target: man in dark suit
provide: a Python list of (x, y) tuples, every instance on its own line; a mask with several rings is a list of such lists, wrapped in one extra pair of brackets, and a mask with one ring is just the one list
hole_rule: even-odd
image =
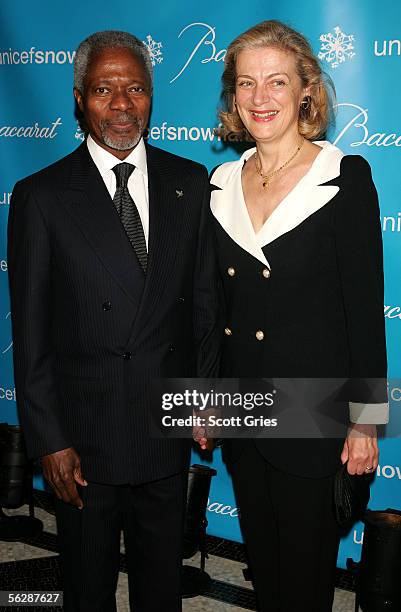
[(215, 262), (209, 222), (209, 187), (205, 167), (144, 144), (143, 133), (148, 122), (152, 91), (152, 67), (146, 47), (131, 34), (111, 31), (91, 35), (78, 47), (74, 69), (74, 95), (88, 128), (89, 138), (73, 153), (41, 171), (17, 183), (13, 192), (9, 224), (9, 263), (13, 326), (15, 377), (19, 410), (29, 456), (41, 459), (45, 476), (56, 493), (58, 530), (64, 577), (64, 607), (65, 611), (110, 612), (116, 609), (115, 594), (119, 565), (120, 533), (123, 528), (129, 573), (130, 601), (136, 612), (177, 611), (181, 609), (180, 587), (181, 541), (190, 442), (152, 438), (149, 433), (150, 393), (153, 378), (162, 377), (208, 376), (214, 373), (218, 350), (216, 321)]

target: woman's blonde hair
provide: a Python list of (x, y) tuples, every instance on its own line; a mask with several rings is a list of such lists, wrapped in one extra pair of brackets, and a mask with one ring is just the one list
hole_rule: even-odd
[(241, 138), (249, 139), (249, 134), (241, 120), (234, 104), (234, 99), (236, 83), (236, 63), (239, 52), (245, 49), (257, 49), (263, 47), (273, 47), (291, 53), (295, 56), (297, 73), (300, 78), (303, 88), (308, 87), (311, 94), (305, 98), (299, 109), (299, 133), (309, 140), (319, 139), (324, 135), (332, 118), (335, 95), (334, 85), (329, 77), (323, 73), (309, 43), (304, 36), (280, 21), (270, 20), (259, 23), (237, 37), (228, 47), (225, 59), (225, 68), (222, 76), (223, 90), (222, 95), (225, 107), (219, 114), (223, 126), (219, 132), (223, 138), (231, 134)]

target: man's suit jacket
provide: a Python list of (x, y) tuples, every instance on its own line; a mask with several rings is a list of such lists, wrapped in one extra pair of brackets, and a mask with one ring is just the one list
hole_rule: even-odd
[(150, 408), (150, 389), (154, 377), (207, 376), (214, 373), (217, 360), (216, 323), (217, 307), (213, 234), (210, 230), (209, 187), (206, 168), (148, 145), (147, 152), (149, 183), (149, 242), (148, 273), (144, 276), (102, 179), (84, 143), (76, 151), (47, 168), (17, 183), (12, 196), (9, 224), (9, 262), (14, 348), (14, 364), (18, 406), (29, 455), (35, 458), (73, 445), (81, 456), (83, 474), (89, 480), (112, 484), (146, 482), (179, 472), (188, 461), (189, 441), (153, 439), (149, 436)]
[[(260, 231), (255, 235), (244, 201), (241, 183), (241, 169), (254, 151), (247, 151), (240, 160), (221, 165), (211, 176), (212, 189), (211, 205), (214, 216), (218, 258), (226, 302), (225, 326), (227, 330), (223, 344), (221, 360), (223, 377), (259, 377), (300, 379), (297, 384), (301, 390), (310, 379), (350, 379), (343, 397), (348, 400), (323, 405), (323, 411), (331, 410), (335, 421), (342, 425), (345, 437), (350, 411), (352, 420), (367, 423), (386, 423), (388, 410), (386, 387), (387, 366), (383, 308), (383, 272), (381, 231), (377, 196), (368, 163), (359, 156), (344, 156), (338, 148), (327, 142), (320, 142), (322, 150), (305, 176), (276, 208)], [(344, 438), (306, 439), (256, 439), (255, 444), (264, 457), (281, 470), (303, 476), (323, 477), (334, 473), (339, 466)], [(229, 462), (236, 462), (248, 442), (233, 439), (225, 445)]]

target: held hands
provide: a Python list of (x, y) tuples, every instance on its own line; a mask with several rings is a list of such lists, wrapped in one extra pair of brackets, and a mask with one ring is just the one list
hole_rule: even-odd
[(377, 442), (377, 431), (375, 425), (361, 424), (351, 424), (348, 430), (348, 434), (346, 438), (341, 456), (342, 463), (348, 462), (347, 469), (349, 474), (354, 475), (358, 475), (369, 474), (376, 470), (378, 463), (379, 452)]
[[(197, 442), (202, 450), (212, 451), (214, 448), (214, 438), (216, 437), (211, 429), (206, 427), (206, 425), (195, 425), (194, 423), (192, 430), (192, 437), (195, 442)], [(207, 418), (212, 414), (216, 414), (215, 410), (208, 409), (201, 412), (193, 412), (193, 417), (200, 416), (207, 421)]]
[(58, 498), (77, 507), (79, 509), (83, 509), (83, 503), (77, 491), (76, 482), (82, 486), (87, 486), (87, 481), (82, 477), (80, 462), (80, 458), (73, 447), (70, 447), (51, 454), (43, 456), (41, 460), (44, 477), (53, 489)]
[(206, 432), (205, 427), (194, 426), (192, 436), (194, 441), (198, 443), (201, 449), (204, 450), (212, 451), (214, 447), (213, 440), (206, 437)]

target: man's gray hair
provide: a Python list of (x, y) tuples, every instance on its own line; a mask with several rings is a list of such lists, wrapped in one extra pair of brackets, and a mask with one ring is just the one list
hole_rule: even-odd
[(96, 32), (81, 42), (77, 49), (74, 61), (74, 87), (82, 93), (84, 90), (84, 83), (88, 70), (91, 61), (94, 56), (105, 48), (124, 48), (129, 50), (142, 61), (150, 87), (152, 86), (152, 82), (153, 70), (150, 55), (147, 48), (143, 42), (133, 35), (124, 31), (105, 30), (107, 31)]

